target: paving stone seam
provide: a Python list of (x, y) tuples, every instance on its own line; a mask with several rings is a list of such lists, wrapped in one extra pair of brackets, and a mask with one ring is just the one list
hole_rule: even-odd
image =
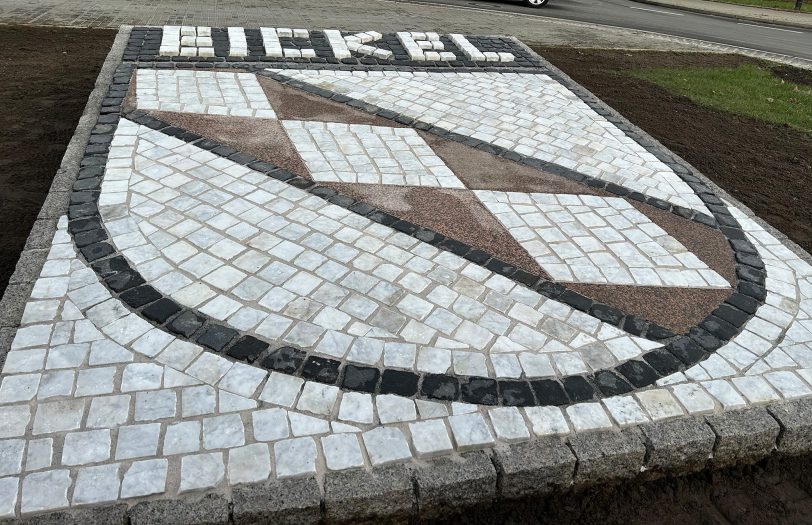
[[(110, 140), (103, 139), (114, 131), (107, 129), (87, 148), (84, 163), (87, 176), (79, 175), (69, 209), (71, 233), (91, 234), (94, 243), (77, 242), (80, 251), (114, 294), (134, 309), (147, 308), (157, 303), (172, 315), (145, 314), (152, 322), (165, 325), (175, 334), (204, 345), (211, 350), (259, 364), (264, 367), (285, 373), (304, 374), (310, 361), (321, 370), (326, 367), (335, 369), (335, 373), (302, 377), (330, 384), (343, 383), (340, 362), (321, 357), (309, 357), (301, 350), (284, 346), (267, 353), (267, 343), (247, 335), (241, 337), (233, 330), (192, 309), (182, 308), (147, 284), (106, 241), (108, 234), (92, 235), (102, 223), (93, 201), (98, 198), (99, 177)], [(625, 361), (612, 371), (604, 370), (588, 376), (573, 376), (562, 379), (562, 385), (549, 379), (532, 382), (488, 379), (471, 376), (460, 380), (457, 376), (445, 375), (452, 378), (453, 400), (483, 403), (485, 394), (501, 401), (511, 400), (523, 407), (529, 403), (548, 404), (565, 404), (628, 392), (633, 387), (647, 386), (670, 374), (693, 365), (695, 357), (707, 358), (715, 348), (704, 346), (709, 352), (701, 352), (689, 336), (684, 336), (668, 346), (683, 355), (678, 360), (662, 349), (653, 350), (638, 360)], [(619, 312), (612, 317), (600, 316), (600, 312), (613, 310), (549, 282), (545, 282), (458, 241), (449, 246), (444, 236), (376, 210), (365, 203), (344, 197), (331, 189), (322, 187), (238, 151), (136, 111), (127, 117), (154, 130), (167, 130), (171, 136), (203, 147), (215, 154), (254, 168), (270, 176), (405, 233), (439, 248), (452, 251), (526, 286), (617, 326), (634, 329), (635, 321)], [(117, 118), (133, 66), (127, 63), (119, 68), (119, 80), (112, 85), (102, 108), (102, 117), (112, 125)], [(415, 394), (429, 399), (438, 389), (419, 387), (427, 377), (435, 381), (448, 382), (440, 376), (409, 373), (415, 377)], [(365, 110), (385, 115), (398, 121), (398, 116), (375, 107), (364, 106)], [(195, 326), (191, 328), (175, 329), (178, 319), (191, 319)], [(536, 393), (530, 399), (505, 393), (517, 390)], [(359, 373), (367, 372), (382, 376), (377, 368), (354, 366)], [(324, 96), (334, 94), (318, 89), (308, 89)], [(483, 258), (479, 260), (466, 256), (469, 252)], [(576, 95), (586, 98), (592, 96), (582, 91)], [(722, 218), (726, 210), (719, 206), (718, 214)], [(713, 315), (702, 324), (716, 322)], [(692, 357), (686, 359), (684, 351), (692, 352)], [(718, 337), (718, 346), (722, 345), (725, 339)], [(704, 328), (696, 328), (702, 338)], [(223, 333), (222, 337), (213, 337), (213, 333)], [(740, 247), (731, 242), (734, 252)], [(447, 393), (438, 399), (449, 400)], [(655, 146), (648, 141), (645, 146)]]

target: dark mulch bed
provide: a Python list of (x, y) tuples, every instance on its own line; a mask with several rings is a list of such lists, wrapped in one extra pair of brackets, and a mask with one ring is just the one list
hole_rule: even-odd
[(115, 31), (103, 30), (20, 27), (3, 26), (0, 32), (0, 157), (0, 295), (4, 291), (30, 230), (48, 191), (55, 173), (92, 89), (99, 70), (115, 36)]
[[(603, 50), (583, 50), (559, 48), (538, 48), (543, 56), (673, 151), (681, 156), (768, 222), (808, 251), (812, 251), (812, 194), (809, 190), (812, 176), (812, 135), (787, 126), (779, 125), (698, 105), (685, 97), (674, 95), (653, 83), (623, 74), (623, 70), (653, 67), (690, 67), (735, 66), (746, 63), (760, 63), (753, 59), (731, 55)], [(812, 82), (812, 72), (780, 66), (773, 68), (774, 75), (796, 82)]]

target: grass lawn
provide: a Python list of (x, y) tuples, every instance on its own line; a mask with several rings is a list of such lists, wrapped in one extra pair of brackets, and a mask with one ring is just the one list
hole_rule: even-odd
[(676, 94), (688, 97), (693, 101), (706, 106), (779, 124), (786, 124), (800, 130), (812, 132), (812, 86), (799, 84), (781, 79), (773, 74), (769, 70), (753, 64), (746, 64), (731, 68), (724, 67), (712, 68), (669, 68), (639, 69), (632, 71), (633, 76), (653, 82)]
[[(794, 10), (795, 4), (795, 0), (715, 0), (727, 3), (773, 8), (788, 10)], [(802, 12), (812, 12), (812, 2), (809, 0), (805, 0), (805, 1), (801, 9)]]

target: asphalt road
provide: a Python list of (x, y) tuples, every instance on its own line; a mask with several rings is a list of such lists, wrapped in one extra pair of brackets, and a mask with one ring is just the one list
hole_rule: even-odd
[(812, 29), (806, 29), (741, 21), (726, 17), (700, 14), (638, 3), (627, 0), (552, 0), (545, 8), (529, 8), (516, 1), (506, 0), (400, 0), (414, 3), (439, 4), (461, 6), (484, 10), (495, 10), (529, 15), (580, 21), (681, 36), (808, 59), (812, 60)]

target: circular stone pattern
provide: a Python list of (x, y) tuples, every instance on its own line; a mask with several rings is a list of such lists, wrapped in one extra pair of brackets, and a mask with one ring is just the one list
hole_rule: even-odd
[[(682, 166), (673, 171), (689, 183), (714, 218), (695, 211), (686, 215), (717, 226), (729, 240), (739, 264), (737, 289), (711, 316), (682, 336), (503, 262), (489, 254), (345, 196), (241, 152), (136, 111), (95, 130), (71, 199), (69, 228), (80, 251), (114, 294), (148, 320), (213, 351), (272, 370), (359, 391), (494, 405), (561, 405), (629, 392), (701, 361), (737, 333), (764, 298), (764, 272), (760, 259), (724, 205)], [(601, 187), (624, 198), (653, 201), (622, 187), (561, 170), (562, 174)], [(532, 164), (528, 158), (515, 158), (490, 143), (495, 152), (515, 161)], [(432, 128), (432, 132), (460, 141), (469, 139)], [(381, 109), (380, 116), (402, 121), (403, 116)], [(121, 94), (128, 81), (123, 78), (110, 88)], [(685, 208), (661, 205), (677, 214)]]

